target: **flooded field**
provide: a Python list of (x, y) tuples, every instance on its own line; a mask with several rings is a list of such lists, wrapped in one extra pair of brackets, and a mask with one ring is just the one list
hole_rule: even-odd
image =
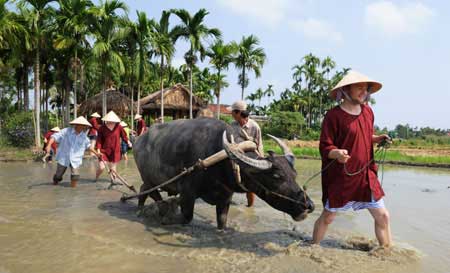
[[(0, 163), (0, 269), (0, 273), (35, 272), (236, 272), (450, 272), (450, 266), (450, 178), (450, 171), (416, 168), (385, 167), (383, 185), (387, 195), (385, 200), (392, 217), (392, 230), (396, 246), (392, 250), (376, 249), (373, 231), (373, 221), (367, 211), (340, 214), (331, 227), (322, 246), (310, 246), (307, 242), (311, 237), (313, 224), (321, 211), (319, 179), (312, 182), (309, 192), (316, 204), (316, 210), (304, 222), (293, 222), (290, 217), (273, 209), (258, 198), (254, 208), (246, 208), (244, 194), (235, 194), (228, 219), (230, 229), (224, 233), (216, 231), (215, 208), (197, 200), (193, 224), (168, 226), (161, 225), (155, 208), (149, 199), (143, 217), (136, 216), (136, 201), (121, 203), (119, 200), (126, 188), (107, 190), (109, 184), (106, 175), (97, 183), (93, 182), (96, 162), (87, 160), (81, 171), (82, 179), (76, 189), (69, 188), (68, 173), (60, 186), (54, 186), (50, 183), (57, 164), (25, 163)], [(320, 161), (297, 160), (300, 184), (320, 168)], [(141, 184), (134, 161), (120, 163), (119, 172), (137, 187)]]

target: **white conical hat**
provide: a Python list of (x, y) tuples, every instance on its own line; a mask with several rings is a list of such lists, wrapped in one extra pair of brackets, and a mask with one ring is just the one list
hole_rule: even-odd
[(382, 88), (382, 84), (378, 82), (373, 80), (366, 76), (356, 71), (352, 70), (345, 75), (342, 79), (330, 92), (330, 97), (334, 99), (336, 98), (336, 94), (338, 89), (342, 88), (342, 87), (357, 83), (368, 83), (370, 86), (369, 91), (371, 94), (376, 92), (380, 90)]
[(91, 127), (93, 126), (82, 116), (80, 116), (78, 117), (69, 123), (72, 125), (83, 125)]
[(95, 113), (91, 114), (91, 117), (100, 118), (101, 117), (97, 112), (93, 112)]
[(134, 118), (136, 120), (143, 117), (141, 116), (143, 115), (138, 114), (136, 114)]
[(59, 132), (60, 130), (60, 128), (59, 127), (55, 127), (53, 128), (49, 131)]
[(108, 122), (112, 122), (119, 123), (121, 121), (119, 117), (116, 115), (114, 111), (111, 111), (107, 113), (105, 117), (102, 118), (103, 121)]
[(123, 121), (122, 122), (121, 120), (120, 125), (125, 128), (126, 127), (128, 127), (127, 123)]

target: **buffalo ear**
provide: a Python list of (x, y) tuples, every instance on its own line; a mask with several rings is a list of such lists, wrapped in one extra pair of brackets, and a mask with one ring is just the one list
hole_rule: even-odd
[(276, 155), (274, 151), (273, 150), (269, 150), (268, 153), (270, 156), (270, 157), (274, 157)]

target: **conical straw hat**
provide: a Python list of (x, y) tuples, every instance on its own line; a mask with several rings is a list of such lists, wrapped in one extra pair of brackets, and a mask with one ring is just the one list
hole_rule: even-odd
[(136, 120), (143, 117), (141, 116), (143, 115), (138, 114), (136, 114), (134, 118)]
[(358, 83), (368, 83), (370, 87), (369, 88), (369, 92), (372, 94), (378, 91), (382, 88), (382, 84), (378, 82), (373, 80), (366, 76), (356, 71), (352, 70), (345, 75), (342, 79), (330, 92), (330, 97), (334, 99), (336, 99), (336, 94), (339, 89), (345, 86)]
[(101, 117), (97, 112), (93, 112), (95, 113), (91, 114), (91, 117), (100, 118)]
[(82, 116), (80, 116), (78, 117), (69, 123), (72, 125), (83, 125), (91, 127), (93, 126)]
[(119, 117), (116, 115), (114, 111), (109, 111), (111, 112), (108, 112), (106, 116), (102, 118), (103, 121), (108, 122), (112, 122), (119, 123), (121, 121)]
[(125, 128), (126, 127), (128, 127), (127, 123), (123, 121), (122, 122), (121, 120), (120, 125)]
[(60, 128), (59, 127), (55, 127), (53, 128), (49, 131), (59, 132), (60, 130)]

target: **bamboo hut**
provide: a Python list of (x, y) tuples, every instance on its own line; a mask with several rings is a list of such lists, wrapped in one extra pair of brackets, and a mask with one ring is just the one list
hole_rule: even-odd
[[(189, 89), (179, 83), (163, 90), (164, 102), (164, 116), (170, 116), (174, 119), (187, 118), (189, 117), (189, 107), (190, 93)], [(142, 110), (142, 116), (149, 116), (153, 119), (157, 119), (161, 113), (161, 90), (148, 95), (140, 100), (140, 106)], [(201, 99), (194, 95), (193, 98), (193, 116), (195, 117), (198, 111), (204, 108), (205, 103)]]
[[(131, 100), (126, 96), (118, 91), (114, 89), (110, 89), (106, 91), (107, 112), (112, 110), (123, 119), (131, 114)], [(87, 116), (95, 112), (102, 113), (102, 92), (89, 98), (80, 104), (79, 111), (80, 115)], [(137, 106), (135, 102), (133, 112), (133, 113), (137, 113)]]

